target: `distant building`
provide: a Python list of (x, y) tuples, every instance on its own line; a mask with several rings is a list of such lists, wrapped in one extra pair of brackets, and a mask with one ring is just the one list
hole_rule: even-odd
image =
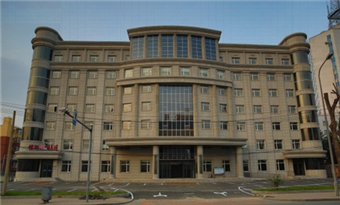
[(78, 110), (78, 119), (93, 127), (93, 139), (91, 180), (181, 178), (206, 178), (213, 175), (217, 178), (232, 177), (267, 177), (275, 173), (288, 178), (303, 177), (327, 177), (323, 164), (325, 153), (321, 147), (312, 79), (308, 59), (309, 46), (304, 33), (295, 33), (285, 37), (279, 45), (256, 45), (219, 43), (221, 32), (209, 29), (183, 26), (154, 26), (128, 29), (129, 42), (64, 41), (54, 29), (39, 26), (35, 31), (36, 35), (32, 40), (34, 52), (31, 69), (21, 147), (16, 154), (18, 161), (17, 181), (43, 177), (50, 177), (76, 181), (87, 181), (89, 142), (90, 132), (78, 124), (74, 126), (71, 118), (57, 111), (65, 106), (71, 114)]

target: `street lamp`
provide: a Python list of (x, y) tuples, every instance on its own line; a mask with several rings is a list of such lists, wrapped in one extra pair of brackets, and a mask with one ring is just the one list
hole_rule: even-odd
[(325, 120), (326, 125), (327, 129), (327, 135), (329, 146), (330, 157), (331, 159), (332, 171), (334, 182), (334, 186), (335, 196), (339, 196), (339, 192), (338, 188), (336, 175), (334, 162), (332, 148), (331, 139), (330, 139), (328, 123), (326, 115), (325, 105), (323, 95), (322, 87), (321, 83), (320, 72), (325, 62), (330, 59), (333, 55), (333, 53), (329, 53), (324, 61), (320, 67), (318, 73), (318, 77), (321, 93), (323, 108)]

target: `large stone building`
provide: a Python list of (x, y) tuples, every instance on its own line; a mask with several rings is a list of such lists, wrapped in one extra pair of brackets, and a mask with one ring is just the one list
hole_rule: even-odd
[(202, 28), (179, 26), (155, 26), (128, 29), (129, 42), (102, 42), (64, 41), (55, 30), (45, 27), (35, 29), (36, 36), (32, 41), (34, 52), (31, 69), (21, 147), (17, 154), (19, 161), (16, 179), (21, 180), (43, 177), (57, 177), (64, 180), (86, 181), (87, 177), (90, 132), (78, 124), (74, 127), (70, 118), (57, 110), (66, 106), (71, 114), (78, 110), (78, 119), (93, 127), (93, 139), (91, 180), (128, 179), (189, 178), (261, 176), (279, 174), (285, 177), (327, 177), (322, 163), (325, 155), (320, 142), (312, 79), (308, 59), (309, 46), (304, 33), (295, 33), (285, 37), (279, 45), (255, 45), (219, 43), (221, 31)]

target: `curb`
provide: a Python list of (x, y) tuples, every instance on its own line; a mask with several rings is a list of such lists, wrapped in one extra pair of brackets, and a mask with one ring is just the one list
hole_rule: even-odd
[(272, 196), (269, 196), (274, 198), (268, 198), (258, 197), (260, 198), (268, 200), (281, 201), (340, 201), (340, 198), (327, 198), (311, 199), (276, 199)]
[(251, 193), (256, 194), (262, 194), (260, 195), (267, 194), (292, 194), (297, 193), (295, 194), (302, 193), (312, 193), (329, 192), (334, 192), (334, 190), (332, 189), (326, 189), (324, 190), (309, 190), (293, 191), (256, 191), (252, 190)]

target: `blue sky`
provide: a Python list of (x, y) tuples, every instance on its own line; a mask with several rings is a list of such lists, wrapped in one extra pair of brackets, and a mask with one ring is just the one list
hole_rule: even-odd
[(2, 106), (0, 124), (3, 117), (11, 116), (12, 110), (17, 110), (17, 116), (16, 125), (21, 127), (23, 120), (32, 54), (31, 39), (35, 36), (34, 31), (36, 27), (47, 26), (57, 30), (64, 40), (95, 41), (128, 41), (127, 29), (136, 27), (160, 25), (176, 25), (202, 27), (222, 31), (220, 43), (264, 44), (277, 45), (285, 36), (297, 32), (304, 32), (310, 38), (328, 29), (327, 6), (328, 0), (312, 1), (223, 1), (114, 1), (1, 1), (1, 85), (0, 102), (5, 103), (12, 103), (12, 107)]

